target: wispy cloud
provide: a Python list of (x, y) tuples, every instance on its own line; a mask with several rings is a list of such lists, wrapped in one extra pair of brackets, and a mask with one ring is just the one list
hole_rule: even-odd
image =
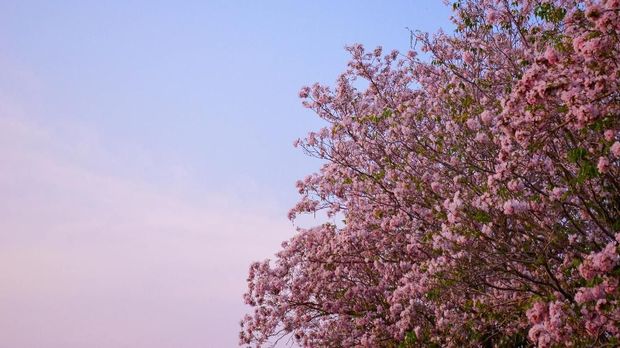
[(241, 302), (247, 267), (250, 261), (272, 254), (281, 240), (290, 236), (293, 228), (280, 211), (274, 212), (259, 202), (241, 202), (225, 192), (214, 192), (200, 199), (134, 176), (123, 175), (122, 166), (129, 166), (96, 142), (85, 146), (79, 139), (61, 135), (22, 116), (10, 116), (10, 110), (3, 110), (0, 120), (0, 302), (0, 323), (3, 345), (14, 347), (220, 347), (236, 345), (237, 322), (245, 309)]

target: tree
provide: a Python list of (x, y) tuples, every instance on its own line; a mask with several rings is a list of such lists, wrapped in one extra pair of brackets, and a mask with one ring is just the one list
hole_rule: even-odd
[(320, 170), (297, 183), (301, 198), (289, 216), (321, 210), (346, 217), (342, 227), (327, 223), (298, 233), (283, 245), (274, 263), (269, 260), (251, 265), (245, 301), (255, 309), (242, 320), (241, 344), (263, 345), (271, 339), (289, 336), (303, 346), (341, 347), (498, 346), (617, 346), (620, 342), (619, 267), (620, 217), (620, 0), (573, 1), (569, 0), (460, 0), (452, 3), (456, 28), (454, 33), (412, 33), (428, 58), (420, 58), (416, 52), (383, 54), (381, 47), (367, 53), (360, 44), (347, 48), (353, 57), (334, 88), (317, 85), (300, 90), (305, 105), (330, 124), (297, 143), (307, 154), (326, 160)]

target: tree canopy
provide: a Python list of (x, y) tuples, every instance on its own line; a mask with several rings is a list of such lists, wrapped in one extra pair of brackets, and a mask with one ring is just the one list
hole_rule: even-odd
[(619, 238), (620, 234), (620, 0), (461, 0), (452, 2), (454, 33), (412, 33), (417, 49), (403, 54), (378, 48), (368, 51), (358, 44), (348, 48), (352, 59), (333, 87), (315, 84), (299, 91), (304, 104), (329, 124), (296, 143), (308, 154), (326, 161), (319, 171), (296, 183), (302, 198), (289, 214), (293, 220), (297, 214), (325, 211), (329, 216), (344, 216), (343, 224), (301, 229), (282, 246), (275, 259), (251, 265), (245, 301), (254, 308), (242, 321), (241, 344), (263, 345), (281, 338), (294, 340), (303, 347), (529, 346), (616, 346), (620, 344)]

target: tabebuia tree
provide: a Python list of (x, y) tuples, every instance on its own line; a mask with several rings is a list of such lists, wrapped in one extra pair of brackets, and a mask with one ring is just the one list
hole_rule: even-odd
[(277, 252), (276, 259), (251, 265), (245, 300), (254, 310), (242, 320), (241, 344), (267, 345), (283, 338), (308, 347), (417, 347), (620, 346), (619, 239), (620, 235), (620, 0), (575, 1), (571, 0), (461, 0), (452, 3), (454, 33), (413, 34), (419, 51), (383, 53), (380, 48), (367, 52), (360, 44), (348, 48), (352, 59), (334, 87), (316, 85), (300, 90), (302, 101), (329, 125), (297, 143), (308, 154), (326, 161), (318, 172), (297, 183), (301, 198), (289, 216), (320, 211), (345, 221), (300, 230)]

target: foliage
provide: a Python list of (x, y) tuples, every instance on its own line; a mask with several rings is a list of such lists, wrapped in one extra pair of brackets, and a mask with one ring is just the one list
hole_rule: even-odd
[[(416, 52), (383, 54), (381, 47), (367, 53), (360, 44), (348, 48), (353, 58), (334, 88), (318, 85), (301, 89), (302, 102), (330, 125), (297, 143), (310, 155), (327, 161), (319, 171), (298, 182), (301, 198), (289, 216), (324, 210), (330, 215), (343, 214), (345, 226), (324, 225), (300, 231), (281, 247), (276, 259), (251, 265), (245, 301), (255, 309), (242, 320), (241, 344), (264, 345), (271, 340), (289, 336), (299, 344), (307, 347), (520, 346), (616, 346), (620, 339), (619, 243), (620, 239), (620, 1), (524, 0), (464, 0), (453, 3), (455, 33), (413, 34), (431, 59), (419, 59)], [(357, 79), (368, 81), (368, 87), (359, 91)]]

